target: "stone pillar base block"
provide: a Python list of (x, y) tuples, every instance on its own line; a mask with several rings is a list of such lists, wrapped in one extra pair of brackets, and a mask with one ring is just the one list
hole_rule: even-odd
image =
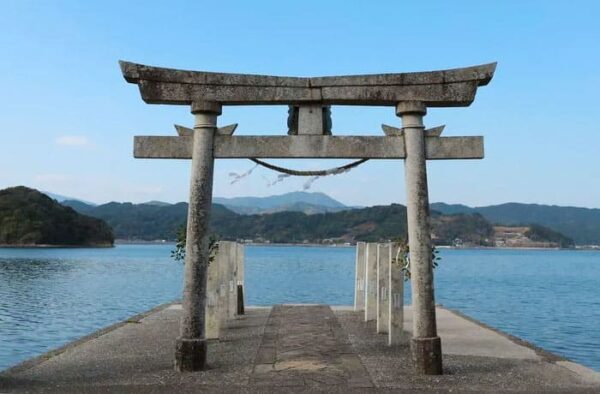
[(206, 369), (207, 349), (207, 343), (205, 339), (187, 339), (179, 338), (176, 340), (175, 363), (175, 369), (180, 372), (197, 371)]
[(443, 373), (442, 366), (442, 362), (441, 341), (440, 337), (433, 337), (429, 338), (412, 338), (410, 343), (413, 365), (416, 373), (420, 375), (440, 375)]

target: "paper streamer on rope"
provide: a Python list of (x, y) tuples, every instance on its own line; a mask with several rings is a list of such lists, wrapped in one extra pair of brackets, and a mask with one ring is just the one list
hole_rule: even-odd
[(232, 184), (233, 184), (246, 177), (250, 175), (258, 166), (258, 164), (256, 164), (256, 165), (247, 171), (241, 174), (235, 173), (236, 172), (231, 172), (228, 174), (229, 176), (235, 178), (229, 183)]

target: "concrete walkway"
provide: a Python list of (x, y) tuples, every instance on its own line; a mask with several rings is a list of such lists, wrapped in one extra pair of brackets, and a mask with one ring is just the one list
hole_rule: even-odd
[[(6, 371), (0, 375), (0, 392), (195, 392), (199, 391), (240, 392), (324, 391), (328, 392), (367, 391), (482, 391), (492, 392), (507, 391), (600, 392), (600, 374), (523, 343), (442, 308), (438, 308), (438, 324), (444, 351), (444, 376), (415, 376), (412, 372), (408, 349), (408, 338), (395, 348), (385, 346), (386, 336), (375, 334), (375, 322), (363, 323), (362, 315), (349, 309), (314, 305), (278, 306), (271, 308), (248, 308), (247, 315), (231, 321), (225, 337), (209, 344), (210, 369), (204, 372), (179, 374), (173, 370), (173, 349), (178, 330), (179, 306), (173, 305), (128, 321)], [(411, 310), (407, 308), (405, 329), (410, 328)]]

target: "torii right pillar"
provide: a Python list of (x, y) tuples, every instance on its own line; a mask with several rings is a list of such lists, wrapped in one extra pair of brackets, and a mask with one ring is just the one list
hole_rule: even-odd
[(413, 314), (413, 336), (410, 343), (411, 353), (414, 367), (417, 373), (421, 374), (436, 375), (442, 374), (442, 362), (441, 339), (437, 334), (432, 259), (432, 248), (429, 217), (429, 208), (426, 163), (425, 138), (423, 117), (426, 113), (426, 106), (420, 102), (400, 102), (396, 108), (396, 115), (401, 117), (404, 134), (406, 154), (405, 163), (405, 176), (407, 199), (407, 214)]

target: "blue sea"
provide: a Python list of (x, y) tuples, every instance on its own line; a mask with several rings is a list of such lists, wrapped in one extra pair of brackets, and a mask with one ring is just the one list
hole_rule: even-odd
[[(0, 370), (91, 333), (101, 328), (180, 297), (182, 286), (182, 265), (170, 259), (171, 245), (120, 245), (110, 249), (0, 249)], [(520, 337), (548, 350), (600, 371), (600, 251), (442, 249), (440, 265), (436, 270), (436, 301), (513, 335)], [(349, 305), (353, 303), (355, 248), (341, 247), (246, 246), (246, 296), (248, 305), (268, 305), (278, 303), (322, 303), (336, 305)], [(410, 303), (410, 290), (408, 285), (405, 302)]]

